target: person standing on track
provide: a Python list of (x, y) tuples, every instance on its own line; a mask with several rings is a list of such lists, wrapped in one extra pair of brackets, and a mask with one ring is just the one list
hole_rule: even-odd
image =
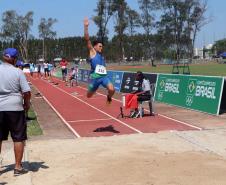
[(102, 56), (103, 44), (102, 42), (97, 40), (93, 42), (93, 46), (92, 44), (89, 37), (88, 29), (89, 23), (88, 18), (85, 18), (84, 21), (84, 36), (87, 43), (87, 47), (89, 51), (90, 62), (91, 68), (90, 80), (91, 80), (88, 86), (88, 88), (87, 97), (90, 98), (92, 97), (100, 85), (101, 85), (107, 89), (108, 91), (107, 99), (107, 103), (110, 104), (112, 101), (112, 97), (114, 94), (115, 90), (113, 85), (109, 78), (108, 79), (105, 61), (104, 57)]
[(60, 60), (60, 65), (62, 73), (62, 80), (66, 82), (67, 82), (67, 69), (68, 61), (64, 58), (62, 58), (61, 62)]
[(23, 168), (21, 163), (22, 161), (25, 143), (25, 141), (27, 138), (26, 128), (27, 128), (25, 115), (25, 111), (29, 109), (30, 105), (31, 91), (25, 76), (22, 70), (15, 67), (16, 59), (19, 52), (14, 48), (7, 48), (3, 53), (3, 58), (4, 62), (0, 64), (1, 83), (0, 84), (0, 153), (1, 149), (2, 141), (8, 139), (9, 132), (10, 132), (14, 145), (15, 161), (14, 174), (15, 176), (24, 174), (29, 172)]
[(35, 70), (35, 65), (32, 61), (29, 66), (30, 74), (32, 78), (33, 76), (33, 74)]
[(44, 74), (45, 78), (49, 77), (48, 65), (48, 61), (44, 61), (43, 65), (44, 69)]
[(37, 66), (37, 70), (38, 78), (40, 78), (42, 76), (41, 71), (41, 67), (42, 67), (41, 63), (38, 63)]
[(52, 75), (54, 67), (52, 63), (48, 62), (48, 67), (49, 81), (53, 80), (52, 79)]

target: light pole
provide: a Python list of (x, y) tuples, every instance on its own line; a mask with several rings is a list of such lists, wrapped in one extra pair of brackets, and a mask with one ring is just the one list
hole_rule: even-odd
[(42, 46), (43, 44), (42, 48), (43, 46), (42, 50), (43, 48), (42, 55), (43, 53), (43, 58), (45, 61), (45, 36), (44, 29), (44, 25), (41, 26), (41, 27), (43, 39)]
[(58, 57), (59, 53), (58, 44), (56, 44), (55, 52), (55, 56), (53, 57)]
[(45, 40), (43, 36), (43, 58), (45, 61)]
[(60, 54), (62, 58), (64, 58), (63, 53), (64, 55), (64, 44), (62, 44), (61, 47)]

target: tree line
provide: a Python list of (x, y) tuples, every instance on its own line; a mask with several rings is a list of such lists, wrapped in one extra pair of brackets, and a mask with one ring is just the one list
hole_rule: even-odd
[[(209, 22), (209, 18), (206, 17), (207, 3), (205, 0), (138, 0), (139, 10), (133, 10), (125, 0), (98, 0), (94, 11), (95, 15), (92, 18), (98, 28), (96, 36), (94, 36), (90, 39), (99, 39), (105, 44), (105, 55), (108, 60), (122, 62), (126, 57), (137, 60), (154, 58), (158, 59), (163, 58), (170, 58), (176, 60), (183, 58), (192, 58), (194, 45), (197, 34), (203, 26)], [(19, 48), (21, 57), (24, 61), (34, 61), (41, 57), (50, 60), (58, 56), (64, 57), (70, 60), (76, 57), (86, 58), (87, 52), (83, 37), (78, 36), (74, 37), (57, 38), (57, 32), (52, 30), (52, 26), (58, 21), (53, 18), (42, 18), (38, 26), (39, 34), (39, 38), (35, 38), (30, 34), (33, 23), (33, 12), (28, 12), (25, 16), (19, 15), (13, 9), (2, 13), (2, 22), (0, 36), (0, 51), (9, 46), (13, 46)], [(114, 24), (114, 36), (109, 39), (109, 23), (112, 20)]]

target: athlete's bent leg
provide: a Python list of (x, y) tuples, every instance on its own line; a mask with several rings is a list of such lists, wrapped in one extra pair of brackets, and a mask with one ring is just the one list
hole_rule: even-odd
[(110, 104), (111, 104), (112, 100), (112, 96), (114, 95), (115, 91), (114, 87), (112, 83), (109, 83), (106, 87), (108, 91), (107, 99), (107, 103)]
[(95, 93), (96, 92), (88, 91), (87, 94), (87, 98), (91, 98)]
[(99, 80), (97, 79), (91, 79), (91, 80), (88, 86), (87, 97), (87, 98), (91, 98), (95, 93), (97, 90), (100, 84)]
[(112, 83), (109, 83), (107, 86), (108, 94), (109, 98), (112, 98), (113, 94), (114, 96), (115, 90), (115, 89)]

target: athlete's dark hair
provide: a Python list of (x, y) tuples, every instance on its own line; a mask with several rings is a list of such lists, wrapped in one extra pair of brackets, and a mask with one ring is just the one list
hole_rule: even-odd
[(95, 46), (100, 43), (102, 44), (104, 43), (100, 40), (98, 39), (93, 41), (93, 46)]
[(136, 76), (137, 74), (137, 78), (138, 76), (140, 80), (146, 79), (144, 75), (141, 71), (137, 71)]

